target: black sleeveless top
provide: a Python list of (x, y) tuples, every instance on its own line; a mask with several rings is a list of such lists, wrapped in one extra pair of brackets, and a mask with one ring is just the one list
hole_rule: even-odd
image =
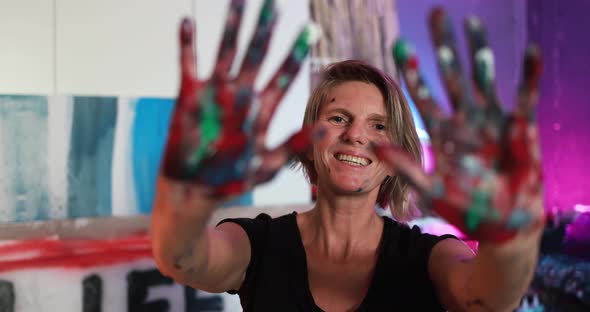
[[(251, 258), (244, 281), (238, 291), (228, 291), (232, 294), (238, 294), (244, 311), (250, 312), (279, 311), (322, 311), (314, 302), (309, 286), (305, 252), (296, 220), (296, 212), (273, 219), (268, 214), (260, 214), (254, 219), (226, 219), (218, 223), (233, 222), (238, 224), (247, 232), (251, 245)], [(379, 254), (369, 289), (357, 311), (445, 311), (437, 299), (428, 271), (428, 260), (433, 246), (442, 239), (455, 237), (451, 235), (436, 236), (422, 233), (417, 226), (411, 228), (384, 216), (384, 225)]]

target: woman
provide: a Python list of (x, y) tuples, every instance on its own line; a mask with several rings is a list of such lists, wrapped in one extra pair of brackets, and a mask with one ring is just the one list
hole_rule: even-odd
[[(195, 79), (191, 23), (185, 20), (181, 28), (182, 84), (156, 194), (152, 227), (154, 256), (161, 271), (179, 282), (205, 291), (238, 293), (245, 311), (439, 311), (445, 308), (454, 311), (509, 311), (517, 305), (530, 280), (538, 248), (539, 226), (530, 227), (501, 245), (489, 239), (488, 231), (478, 232), (483, 239), (477, 256), (460, 241), (451, 236), (432, 236), (375, 214), (374, 205), (389, 206), (397, 217), (407, 215), (411, 207), (408, 180), (437, 207), (451, 207), (457, 211), (464, 206), (453, 189), (441, 193), (436, 181), (428, 179), (412, 161), (419, 162), (421, 151), (409, 109), (399, 88), (391, 78), (367, 64), (357, 61), (346, 61), (328, 67), (308, 103), (304, 120), (304, 130), (273, 151), (266, 151), (262, 143), (273, 111), (296, 74), (309, 46), (309, 32), (303, 31), (293, 50), (267, 87), (256, 97), (251, 90), (263, 47), (267, 46), (274, 19), (272, 1), (265, 2), (258, 26), (238, 78), (230, 79), (227, 74), (235, 53), (235, 39), (243, 7), (234, 0), (229, 13), (226, 31), (213, 77), (205, 83)], [(221, 201), (271, 177), (295, 153), (309, 178), (318, 187), (317, 202), (311, 211), (300, 214), (294, 213), (273, 219), (263, 213), (254, 219), (226, 219), (213, 228), (206, 227), (210, 216)], [(441, 154), (437, 161), (459, 156)], [(307, 149), (309, 136), (314, 139)]]

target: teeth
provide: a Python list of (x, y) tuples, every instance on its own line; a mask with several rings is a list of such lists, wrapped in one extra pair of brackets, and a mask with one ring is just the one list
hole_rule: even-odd
[(338, 160), (347, 162), (354, 165), (366, 166), (370, 163), (368, 159), (360, 157), (350, 155), (342, 154), (337, 154), (336, 157)]

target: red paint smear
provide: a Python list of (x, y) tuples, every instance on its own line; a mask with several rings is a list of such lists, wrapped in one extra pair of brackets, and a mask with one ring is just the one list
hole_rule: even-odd
[[(143, 258), (152, 258), (151, 243), (146, 234), (110, 240), (56, 240), (48, 239), (23, 241), (0, 246), (0, 272), (45, 268), (64, 268), (69, 269), (105, 266), (134, 261)], [(9, 256), (11, 260), (1, 260)]]

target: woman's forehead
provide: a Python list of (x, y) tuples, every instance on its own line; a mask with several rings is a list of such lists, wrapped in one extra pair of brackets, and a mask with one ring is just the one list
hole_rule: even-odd
[(358, 81), (351, 81), (349, 82), (345, 82), (334, 87), (328, 92), (325, 101), (322, 106), (321, 111), (324, 111), (334, 109), (339, 109), (368, 112), (386, 115), (385, 105), (383, 97), (379, 89), (374, 85), (369, 83)]

